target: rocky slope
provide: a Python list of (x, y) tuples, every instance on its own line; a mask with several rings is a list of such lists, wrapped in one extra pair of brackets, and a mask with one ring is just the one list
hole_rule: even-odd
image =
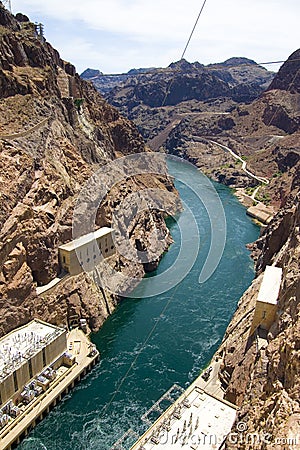
[[(57, 51), (36, 32), (34, 25), (25, 16), (17, 15), (18, 20), (4, 9), (0, 2), (0, 197), (0, 336), (34, 317), (65, 325), (71, 315), (86, 317), (91, 330), (97, 330), (120, 299), (98, 288), (92, 276), (85, 274), (63, 279), (57, 287), (41, 296), (37, 296), (36, 287), (46, 284), (60, 273), (58, 258), (58, 246), (72, 239), (72, 216), (77, 197), (86, 180), (100, 167), (122, 156), (147, 151), (143, 141), (135, 126), (108, 105), (92, 86), (84, 81), (77, 75), (74, 67), (61, 59)], [(146, 188), (154, 188), (163, 195), (173, 191), (173, 184), (168, 178), (165, 166), (156, 167), (153, 161), (152, 173), (161, 174), (127, 178), (124, 165), (124, 180), (107, 194), (97, 214), (96, 226), (110, 225), (112, 211), (125, 200), (128, 195)], [(132, 247), (138, 245), (153, 255), (156, 250), (152, 235), (158, 229), (165, 248), (171, 240), (162, 215), (157, 210), (143, 211), (132, 218), (123, 217), (123, 221), (130, 220)], [(120, 255), (113, 257), (111, 264), (121, 272), (134, 274), (137, 280), (150, 268), (141, 262), (133, 262)], [(172, 200), (169, 206), (175, 209), (176, 200)], [(153, 265), (158, 262), (158, 254)]]

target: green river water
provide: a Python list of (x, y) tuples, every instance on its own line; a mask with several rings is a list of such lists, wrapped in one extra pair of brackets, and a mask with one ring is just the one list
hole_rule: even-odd
[[(200, 248), (193, 268), (181, 282), (168, 291), (156, 296), (147, 297), (147, 286), (143, 292), (143, 298), (128, 298), (123, 301), (97, 334), (91, 336), (101, 353), (101, 361), (30, 434), (17, 449), (24, 450), (107, 450), (130, 428), (141, 434), (145, 426), (139, 417), (174, 383), (187, 387), (208, 363), (219, 345), (240, 297), (254, 277), (253, 264), (245, 245), (258, 237), (259, 229), (246, 215), (246, 211), (229, 189), (221, 185), (213, 184), (222, 202), (226, 217), (227, 227), (226, 246), (221, 260), (215, 272), (205, 283), (199, 284), (199, 275), (210, 246), (210, 222), (204, 206), (188, 187), (178, 181), (176, 185), (181, 197), (190, 208), (198, 226), (200, 239)], [(156, 272), (150, 276), (149, 289), (156, 280), (155, 276), (164, 272), (179, 254), (181, 235), (179, 227), (174, 220), (168, 219), (168, 225), (175, 242), (163, 258)], [(183, 172), (194, 182), (201, 181), (201, 175), (189, 166), (171, 162), (170, 169), (176, 180), (178, 172)], [(195, 236), (185, 241), (185, 246), (195, 247)], [(181, 229), (189, 230), (189, 221), (182, 218)]]

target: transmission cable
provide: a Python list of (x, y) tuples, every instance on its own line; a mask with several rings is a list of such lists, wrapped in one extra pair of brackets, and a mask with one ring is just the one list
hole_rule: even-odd
[[(207, 1), (208, 0), (204, 0), (202, 4), (201, 8), (195, 22), (192, 30), (189, 37), (182, 54), (181, 59), (181, 61), (184, 57), (189, 45), (196, 28), (203, 11), (205, 5)], [(161, 106), (162, 107), (164, 106), (167, 98), (170, 92), (171, 87), (174, 81), (175, 75), (174, 75), (172, 79), (171, 79), (166, 91), (166, 93)]]
[(194, 25), (192, 30), (185, 47), (181, 57), (181, 59), (183, 59), (187, 50), (191, 40), (196, 28), (201, 15), (202, 15), (203, 10), (205, 6), (207, 0), (204, 0), (203, 4), (202, 4), (201, 8)]

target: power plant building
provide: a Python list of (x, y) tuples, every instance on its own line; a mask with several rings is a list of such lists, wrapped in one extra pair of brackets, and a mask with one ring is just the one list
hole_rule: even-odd
[(282, 275), (282, 269), (278, 267), (272, 266), (266, 266), (259, 292), (257, 298), (251, 329), (250, 334), (251, 334), (259, 327), (263, 329), (268, 331), (274, 322), (276, 317), (278, 296), (280, 290)]
[(114, 237), (114, 229), (107, 227), (103, 227), (93, 232), (82, 236), (68, 243), (64, 244), (59, 247), (59, 256), (61, 267), (71, 275), (76, 275), (82, 272), (83, 270), (88, 271), (92, 271), (97, 263), (98, 264), (102, 258), (106, 258), (113, 255), (115, 252)]
[(39, 320), (34, 320), (26, 325), (11, 332), (0, 339), (0, 406), (12, 398), (17, 398), (27, 383), (56, 361), (67, 350), (67, 335), (66, 330), (43, 322)]

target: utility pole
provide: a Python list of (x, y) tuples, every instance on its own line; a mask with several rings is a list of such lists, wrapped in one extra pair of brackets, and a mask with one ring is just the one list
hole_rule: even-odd
[(35, 36), (41, 40), (45, 40), (44, 35), (44, 25), (42, 23), (38, 23), (36, 22), (34, 26), (35, 30)]
[(6, 6), (7, 9), (11, 12), (12, 12), (11, 1), (12, 0), (2, 0), (3, 5)]

